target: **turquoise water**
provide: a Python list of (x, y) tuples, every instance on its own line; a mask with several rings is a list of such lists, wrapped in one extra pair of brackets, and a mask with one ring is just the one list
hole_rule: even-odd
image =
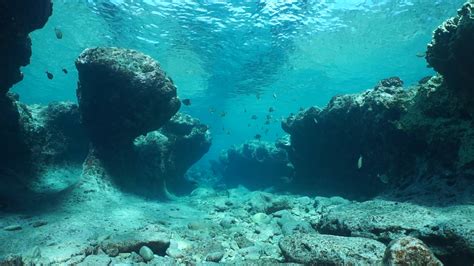
[[(280, 119), (302, 107), (324, 106), (333, 95), (358, 92), (373, 86), (379, 79), (397, 75), (409, 85), (434, 72), (427, 67), (423, 54), (435, 28), (447, 18), (453, 16), (464, 0), (424, 1), (393, 0), (367, 1), (363, 0), (281, 1), (168, 1), (147, 0), (79, 1), (55, 0), (53, 14), (44, 28), (32, 33), (33, 53), (30, 65), (24, 68), (25, 78), (12, 89), (20, 94), (23, 102), (30, 103), (45, 103), (65, 100), (76, 101), (75, 93), (77, 78), (74, 61), (83, 49), (96, 46), (115, 46), (136, 49), (150, 55), (160, 62), (164, 70), (172, 77), (178, 88), (178, 94), (181, 99), (190, 98), (193, 105), (180, 108), (210, 125), (214, 138), (211, 150), (204, 159), (215, 157), (220, 150), (252, 138), (258, 133), (265, 140), (272, 140), (282, 135)], [(275, 108), (270, 125), (264, 125), (270, 107)], [(63, 33), (63, 39), (56, 39), (54, 28), (59, 28)], [(46, 79), (45, 70), (54, 74), (54, 80)], [(67, 75), (62, 72), (62, 68), (69, 70)], [(250, 119), (255, 114), (258, 120)]]

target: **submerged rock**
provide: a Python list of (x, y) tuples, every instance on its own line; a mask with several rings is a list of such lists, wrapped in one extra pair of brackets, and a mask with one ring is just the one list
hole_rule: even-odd
[(214, 172), (219, 173), (222, 177), (222, 182), (231, 187), (242, 185), (250, 189), (264, 189), (270, 187), (281, 188), (288, 185), (293, 175), (293, 168), (289, 162), (286, 150), (279, 147), (272, 143), (262, 141), (252, 140), (241, 145), (233, 147), (227, 150), (222, 152), (218, 162), (214, 162), (213, 166)]
[(433, 39), (428, 46), (426, 57), (429, 64), (439, 73), (445, 77), (450, 87), (457, 90), (462, 90), (465, 96), (472, 98), (474, 94), (474, 54), (473, 50), (474, 40), (474, 3), (470, 2), (464, 5), (458, 12), (457, 16), (446, 21), (434, 31)]
[(414, 154), (421, 146), (417, 136), (405, 131), (399, 127), (397, 122), (405, 113), (415, 94), (413, 91), (407, 91), (399, 86), (403, 83), (397, 78), (391, 78), (380, 82), (375, 88), (360, 94), (338, 96), (334, 97), (324, 109), (312, 107), (288, 118), (282, 124), (283, 129), (291, 135), (291, 147), (288, 151), (290, 160), (295, 168), (295, 185), (323, 195), (343, 195), (355, 198), (374, 196), (386, 187), (379, 177), (383, 175), (400, 175), (402, 171), (408, 171), (415, 166), (409, 164), (414, 158)]
[(418, 238), (428, 245), (431, 250), (444, 262), (449, 265), (462, 265), (474, 261), (474, 221), (466, 218), (471, 211), (462, 207), (457, 208), (453, 207), (446, 211), (429, 208), (408, 203), (402, 203), (380, 200), (373, 200), (360, 203), (344, 204), (335, 206), (324, 213), (318, 223), (313, 226), (320, 233), (344, 236), (353, 236), (369, 238), (388, 244), (392, 241), (408, 236)]
[(443, 265), (434, 255), (424, 243), (418, 239), (411, 237), (402, 237), (402, 238), (392, 241), (388, 246), (385, 252), (383, 261), (385, 265), (420, 265), (439, 266)]
[(31, 40), (28, 33), (43, 27), (52, 13), (52, 4), (51, 0), (16, 0), (14, 1), (3, 1), (0, 4), (0, 58), (2, 58), (2, 63), (0, 66), (0, 97), (7, 93), (11, 86), (23, 79), (23, 75), (20, 70), (20, 67), (30, 64), (30, 58), (32, 53), (31, 48)]
[(278, 244), (281, 249), (285, 258), (289, 262), (301, 263), (307, 265), (376, 265), (381, 264), (385, 248), (385, 244), (369, 239), (357, 237), (345, 237), (329, 235), (313, 234), (295, 234), (284, 237)]
[(77, 95), (81, 112), (82, 121), (92, 141), (96, 147), (112, 148), (112, 146), (121, 146), (125, 143), (131, 143), (136, 137), (158, 129), (166, 123), (178, 110), (180, 106), (180, 102), (176, 94), (176, 88), (171, 80), (161, 69), (158, 63), (150, 57), (136, 51), (118, 48), (95, 48), (86, 50), (76, 59), (76, 64), (79, 74), (79, 80)]

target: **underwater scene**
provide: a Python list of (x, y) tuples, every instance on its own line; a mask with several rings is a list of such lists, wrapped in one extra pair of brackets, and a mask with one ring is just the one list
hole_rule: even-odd
[(460, 265), (474, 265), (474, 0), (173, 0), (0, 0), (0, 265)]

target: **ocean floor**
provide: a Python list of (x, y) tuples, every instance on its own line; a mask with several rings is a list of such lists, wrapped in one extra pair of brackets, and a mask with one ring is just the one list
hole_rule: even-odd
[(381, 264), (387, 246), (390, 241), (406, 235), (414, 236), (424, 241), (436, 255), (446, 263), (452, 260), (454, 255), (471, 259), (474, 245), (474, 205), (463, 205), (443, 207), (429, 207), (376, 199), (364, 202), (351, 201), (338, 197), (312, 197), (293, 195), (282, 195), (256, 191), (252, 192), (242, 187), (221, 191), (205, 188), (197, 188), (190, 196), (176, 198), (166, 202), (152, 201), (120, 192), (112, 187), (95, 181), (81, 183), (61, 199), (51, 203), (46, 207), (39, 207), (19, 212), (7, 212), (8, 206), (0, 214), (0, 239), (9, 240), (0, 242), (0, 265), (15, 265), (15, 260), (28, 263), (88, 265), (116, 265), (144, 263), (159, 265), (189, 264), (210, 265), (218, 263), (267, 265), (299, 263), (304, 264)]

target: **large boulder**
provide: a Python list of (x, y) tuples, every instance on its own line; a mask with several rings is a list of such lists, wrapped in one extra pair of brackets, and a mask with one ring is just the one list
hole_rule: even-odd
[(447, 20), (434, 31), (433, 39), (427, 48), (426, 58), (429, 64), (439, 73), (444, 76), (450, 87), (457, 90), (461, 90), (471, 98), (474, 94), (474, 7), (474, 3), (470, 2), (464, 5), (458, 12), (457, 16)]
[(131, 50), (118, 48), (95, 48), (86, 50), (76, 59), (76, 64), (79, 74), (79, 80), (77, 94), (83, 123), (95, 148), (103, 147), (107, 149), (114, 147), (131, 144), (136, 137), (158, 129), (168, 121), (178, 110), (180, 105), (173, 82), (161, 69), (158, 63), (150, 57), (139, 52)]
[(242, 185), (252, 190), (259, 189), (263, 189), (271, 187), (280, 188), (288, 184), (293, 176), (293, 169), (288, 159), (287, 151), (277, 144), (263, 141), (252, 140), (245, 143), (231, 148), (222, 152), (217, 162), (213, 162), (212, 166), (214, 171), (222, 176), (222, 182), (231, 187)]
[(14, 1), (0, 1), (0, 58), (2, 58), (2, 63), (0, 66), (0, 95), (6, 94), (12, 85), (22, 80), (23, 76), (20, 70), (20, 66), (25, 66), (29, 64), (31, 55), (31, 40), (28, 35), (31, 32), (44, 26), (52, 12), (52, 4), (51, 0), (18, 0)]

